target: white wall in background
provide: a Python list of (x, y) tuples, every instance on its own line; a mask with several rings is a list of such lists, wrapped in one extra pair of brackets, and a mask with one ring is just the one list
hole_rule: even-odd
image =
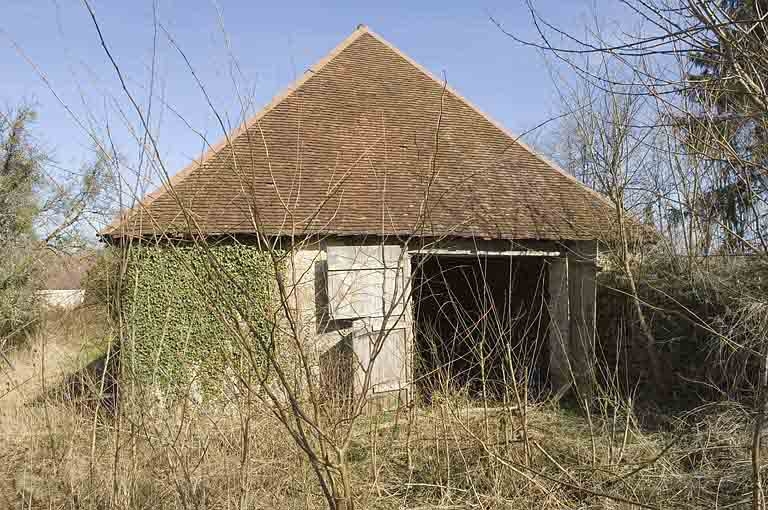
[(50, 308), (67, 309), (72, 309), (83, 303), (85, 290), (81, 289), (64, 289), (60, 290), (42, 290), (37, 293), (45, 305)]

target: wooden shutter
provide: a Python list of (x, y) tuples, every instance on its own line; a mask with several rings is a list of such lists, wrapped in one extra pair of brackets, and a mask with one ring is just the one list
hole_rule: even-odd
[(369, 246), (327, 246), (328, 266), (328, 286), (329, 312), (334, 320), (373, 317), (384, 317), (391, 309), (393, 300), (398, 299), (398, 304), (392, 312), (394, 317), (402, 313), (402, 299), (404, 279), (402, 270), (398, 272), (398, 265), (401, 254), (401, 247), (394, 245), (389, 246), (373, 245)]
[[(406, 332), (400, 319), (404, 309), (404, 286), (406, 279), (403, 269), (399, 267), (403, 253), (400, 245), (369, 245), (365, 246), (327, 246), (327, 253), (329, 310), (332, 318), (336, 320), (342, 319), (353, 320), (352, 344), (357, 366), (355, 379), (358, 392), (362, 387), (366, 370), (371, 369), (369, 391), (376, 393), (397, 390), (405, 387), (407, 381), (406, 366)], [(390, 313), (384, 339), (374, 364), (369, 367), (376, 341), (383, 326), (381, 319)]]

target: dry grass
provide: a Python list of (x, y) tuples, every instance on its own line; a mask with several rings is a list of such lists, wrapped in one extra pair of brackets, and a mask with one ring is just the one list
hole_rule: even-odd
[[(359, 421), (350, 455), (357, 508), (641, 508), (740, 508), (749, 502), (749, 436), (743, 411), (736, 405), (709, 406), (687, 416), (666, 432), (643, 431), (626, 408), (605, 397), (588, 418), (544, 402), (523, 410), (501, 407), (488, 408), (460, 395), (436, 395), (429, 406), (372, 414)], [(28, 381), (0, 408), (0, 508), (134, 509), (243, 508), (322, 508), (326, 505), (307, 461), (277, 421), (263, 408), (248, 412), (248, 443), (243, 442), (245, 415), (241, 406), (224, 416), (189, 407), (142, 422), (93, 415), (95, 410), (61, 401), (29, 398), (39, 383)], [(51, 368), (49, 384), (90, 358), (91, 348), (81, 349), (77, 339), (99, 337), (82, 314), (49, 322), (46, 359)], [(40, 352), (35, 345), (14, 355), (16, 371), (3, 374), (18, 381), (38, 375)]]
[(47, 312), (42, 327), (34, 331), (26, 341), (4, 359), (0, 359), (0, 409), (17, 407), (39, 397), (44, 385), (52, 386), (102, 354), (108, 341), (105, 325), (106, 321), (105, 312), (102, 308), (88, 306), (73, 311)]
[[(590, 429), (582, 419), (548, 407), (531, 408), (529, 415), (531, 453), (527, 460), (520, 431), (506, 429), (505, 412), (492, 417), (493, 434), (485, 438), (483, 413), (470, 410), (463, 402), (446, 401), (415, 413), (411, 424), (395, 414), (376, 415), (363, 420), (351, 452), (358, 508), (640, 508), (629, 501), (661, 508), (715, 508), (718, 501), (721, 509), (747, 499), (749, 484), (748, 456), (739, 438), (746, 438), (735, 424), (714, 421), (658, 457), (674, 439), (673, 435), (630, 433), (622, 448), (619, 437), (612, 443), (604, 430), (597, 435), (594, 464)], [(49, 407), (54, 427), (48, 430), (40, 407), (19, 409), (15, 416), (5, 415), (2, 431), (0, 506), (11, 508), (323, 508), (325, 504), (306, 461), (272, 418), (257, 413), (251, 423), (251, 447), (243, 470), (241, 430), (236, 420), (201, 415), (187, 416), (182, 426), (176, 419), (151, 427), (126, 427), (119, 438), (112, 422), (98, 425), (94, 452), (91, 448), (92, 419), (73, 409), (57, 405)], [(113, 477), (116, 445), (120, 450), (117, 477)], [(645, 470), (629, 474), (646, 464)]]

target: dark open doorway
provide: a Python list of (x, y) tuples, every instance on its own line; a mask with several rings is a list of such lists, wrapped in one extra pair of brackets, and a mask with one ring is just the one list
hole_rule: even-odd
[(547, 309), (547, 276), (545, 259), (538, 257), (424, 255), (413, 257), (413, 294), (416, 336), (414, 368), (417, 391), (428, 401), (434, 391), (467, 391), (473, 397), (485, 396), (490, 399), (501, 399), (514, 380), (520, 383), (525, 380), (534, 393), (546, 388), (548, 360), (547, 340), (549, 320)]

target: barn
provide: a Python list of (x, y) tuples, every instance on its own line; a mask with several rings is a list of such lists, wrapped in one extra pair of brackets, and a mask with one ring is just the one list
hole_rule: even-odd
[(522, 377), (544, 392), (573, 386), (584, 393), (591, 389), (594, 352), (597, 257), (600, 239), (611, 227), (610, 203), (522, 143), (450, 87), (368, 28), (361, 26), (266, 107), (123, 214), (100, 234), (113, 245), (138, 240), (156, 245), (182, 239), (205, 239), (251, 246), (271, 239), (290, 253), (290, 292), (303, 318), (302, 327), (317, 356), (318, 375), (330, 391), (396, 395), (416, 388), (425, 396), (445, 384), (462, 385), (472, 392), (494, 392)]

